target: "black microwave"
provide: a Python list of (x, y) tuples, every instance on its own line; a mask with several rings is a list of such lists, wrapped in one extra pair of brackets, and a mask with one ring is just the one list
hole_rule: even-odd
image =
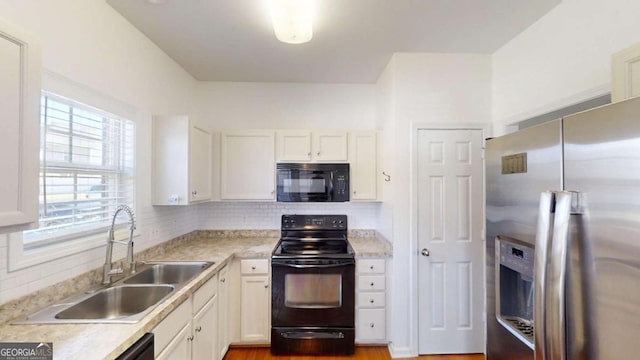
[(307, 163), (279, 163), (277, 166), (277, 202), (342, 202), (349, 201), (349, 164)]

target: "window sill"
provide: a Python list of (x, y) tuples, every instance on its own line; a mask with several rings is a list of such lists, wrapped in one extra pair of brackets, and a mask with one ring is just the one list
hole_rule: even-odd
[[(107, 233), (108, 229), (106, 227), (103, 232), (92, 232), (84, 236), (81, 234), (75, 239), (59, 242), (29, 250), (24, 250), (23, 237), (21, 232), (9, 234), (7, 237), (8, 247), (8, 272), (12, 272), (58, 259), (74, 255), (105, 246)], [(129, 228), (123, 228), (116, 231), (115, 236), (117, 240), (128, 240), (129, 232)], [(135, 230), (134, 238), (140, 237), (139, 233)]]

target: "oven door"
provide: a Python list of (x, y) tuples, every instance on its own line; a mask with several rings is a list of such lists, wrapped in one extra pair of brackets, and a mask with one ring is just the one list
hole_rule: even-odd
[(331, 172), (326, 170), (279, 168), (277, 171), (277, 201), (282, 202), (327, 202), (332, 201), (333, 187)]
[(272, 259), (272, 326), (284, 327), (307, 326), (354, 327), (355, 299), (355, 259), (333, 259), (329, 260), (317, 259)]

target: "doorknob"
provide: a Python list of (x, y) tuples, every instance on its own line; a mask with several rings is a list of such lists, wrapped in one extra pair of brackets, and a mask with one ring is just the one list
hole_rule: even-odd
[(430, 254), (429, 250), (425, 248), (424, 247), (421, 251), (421, 253), (423, 256), (427, 256), (427, 258)]

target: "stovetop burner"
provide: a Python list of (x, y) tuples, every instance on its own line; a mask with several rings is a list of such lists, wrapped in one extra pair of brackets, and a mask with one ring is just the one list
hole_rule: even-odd
[(346, 215), (283, 215), (281, 226), (281, 239), (272, 254), (272, 258), (279, 259), (314, 258), (320, 259), (325, 258), (329, 259), (342, 258), (354, 258), (354, 252), (347, 239), (347, 219)]

